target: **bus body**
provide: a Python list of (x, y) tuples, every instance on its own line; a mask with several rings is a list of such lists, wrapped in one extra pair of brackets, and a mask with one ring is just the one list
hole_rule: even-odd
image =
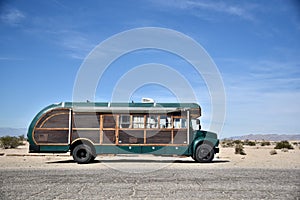
[(214, 157), (214, 154), (219, 152), (218, 146), (219, 142), (217, 134), (208, 131), (200, 130), (200, 126), (198, 118), (201, 116), (201, 109), (199, 105), (194, 103), (125, 103), (64, 102), (57, 104), (53, 104), (40, 111), (34, 118), (29, 127), (27, 136), (30, 145), (29, 152), (34, 153), (46, 152), (51, 153), (61, 153), (70, 152), (76, 162), (81, 163), (88, 163), (95, 159), (96, 155), (103, 154), (143, 154), (166, 155), (178, 155), (191, 156), (196, 162), (211, 162)]

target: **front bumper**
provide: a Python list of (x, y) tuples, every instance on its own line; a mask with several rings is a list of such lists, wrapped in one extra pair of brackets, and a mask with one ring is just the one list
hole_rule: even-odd
[(219, 153), (219, 147), (214, 147), (214, 153)]

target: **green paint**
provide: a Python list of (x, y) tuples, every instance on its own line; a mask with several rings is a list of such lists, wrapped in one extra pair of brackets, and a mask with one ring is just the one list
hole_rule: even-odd
[[(190, 118), (198, 118), (201, 114), (201, 109), (199, 105), (195, 103), (127, 103), (118, 103), (96, 102), (64, 102), (62, 103), (49, 105), (38, 113), (34, 118), (31, 123), (28, 129), (27, 137), (30, 144), (35, 150), (35, 152), (65, 152), (69, 151), (69, 145), (58, 146), (60, 145), (44, 145), (36, 146), (33, 140), (32, 133), (37, 122), (43, 115), (51, 110), (59, 108), (73, 109), (74, 108), (83, 108), (91, 111), (91, 112), (98, 108), (105, 108), (109, 110), (109, 108), (134, 108), (139, 110), (142, 112), (147, 112), (153, 108), (157, 109), (170, 108), (185, 110), (189, 110), (192, 117)], [(207, 131), (200, 130), (196, 131), (190, 130), (190, 146), (136, 146), (98, 145), (94, 146), (97, 154), (143, 154), (166, 155), (182, 155), (191, 156), (196, 149), (198, 145), (204, 142), (208, 142), (212, 144), (215, 148), (219, 145), (219, 141), (217, 137), (217, 134)]]

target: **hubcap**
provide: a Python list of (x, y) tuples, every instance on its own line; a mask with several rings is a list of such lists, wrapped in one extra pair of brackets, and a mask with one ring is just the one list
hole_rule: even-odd
[(205, 160), (209, 158), (210, 151), (209, 153), (208, 149), (202, 149), (200, 152), (200, 154), (201, 158)]
[(79, 150), (77, 154), (79, 158), (85, 158), (87, 153), (85, 150), (80, 150), (80, 152)]

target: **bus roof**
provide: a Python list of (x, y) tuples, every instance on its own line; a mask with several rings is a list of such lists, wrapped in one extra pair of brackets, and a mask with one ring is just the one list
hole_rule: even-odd
[(102, 112), (125, 113), (153, 113), (151, 114), (158, 113), (168, 113), (185, 111), (189, 110), (190, 112), (191, 118), (197, 118), (201, 116), (201, 110), (200, 106), (196, 103), (123, 103), (101, 102), (61, 102), (61, 103), (50, 105), (48, 108), (52, 109), (57, 108), (69, 108), (74, 111), (81, 112)]

